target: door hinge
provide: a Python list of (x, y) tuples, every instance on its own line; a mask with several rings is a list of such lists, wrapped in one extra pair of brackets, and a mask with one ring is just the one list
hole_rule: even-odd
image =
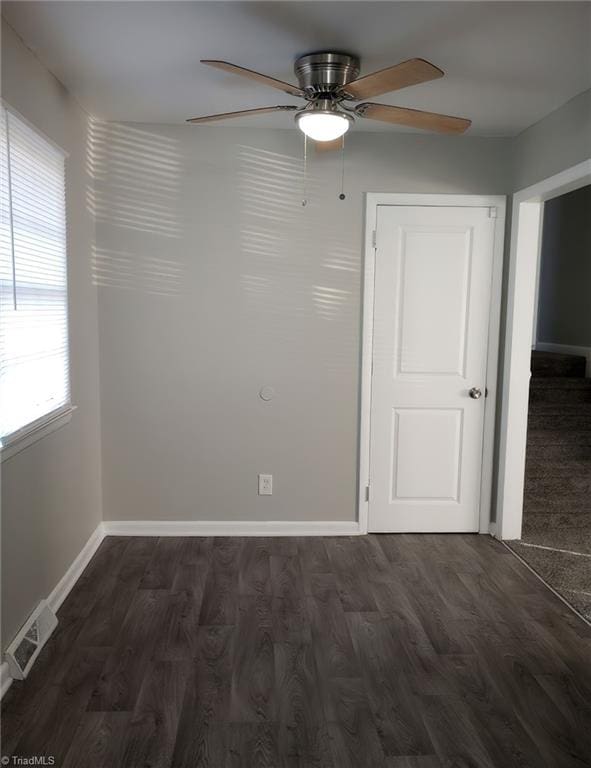
[(376, 248), (377, 238), (376, 230), (373, 230), (372, 233), (372, 247), (375, 248)]
[(368, 484), (365, 489), (365, 500), (367, 503), (370, 499), (370, 485)]
[(497, 208), (493, 206), (494, 207), (489, 207), (489, 218), (497, 218)]

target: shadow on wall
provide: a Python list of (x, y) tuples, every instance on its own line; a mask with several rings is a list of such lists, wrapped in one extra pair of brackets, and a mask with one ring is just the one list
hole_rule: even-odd
[(102, 246), (93, 248), (93, 281), (98, 286), (140, 291), (162, 295), (175, 295), (181, 292), (183, 273), (181, 264), (170, 257), (170, 241), (183, 237), (179, 214), (181, 163), (178, 142), (174, 139), (123, 124), (107, 123), (91, 119), (89, 123), (87, 142), (87, 170), (92, 180), (87, 190), (87, 208), (94, 217), (98, 227), (105, 224), (120, 231), (115, 240), (125, 242), (124, 234), (125, 230), (146, 236), (141, 252), (137, 247), (110, 249)]
[[(238, 185), (240, 197), (240, 243), (242, 260), (241, 287), (247, 311), (262, 322), (272, 316), (279, 322), (264, 327), (265, 332), (292, 342), (303, 339), (305, 325), (317, 319), (336, 325), (334, 332), (314, 326), (331, 347), (326, 357), (343, 356), (350, 363), (357, 351), (359, 293), (360, 289), (361, 247), (351, 221), (351, 203), (339, 200), (340, 158), (334, 157), (331, 162), (312, 156), (308, 158), (307, 178), (304, 179), (303, 159), (241, 144), (238, 148)], [(280, 324), (280, 317), (289, 318), (289, 325)], [(350, 331), (343, 334), (343, 325)]]

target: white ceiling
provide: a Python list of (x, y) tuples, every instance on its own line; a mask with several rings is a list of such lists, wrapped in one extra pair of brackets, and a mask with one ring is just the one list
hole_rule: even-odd
[[(106, 120), (181, 123), (189, 116), (269, 105), (298, 103), (297, 99), (199, 64), (201, 58), (223, 59), (294, 83), (293, 61), (299, 54), (322, 49), (344, 50), (361, 56), (363, 74), (412, 57), (426, 58), (446, 71), (446, 78), (384, 96), (378, 101), (472, 118), (471, 135), (515, 135), (591, 86), (591, 2), (325, 2), (2, 2), (3, 15), (44, 64), (64, 83), (88, 111)], [(286, 113), (231, 121), (225, 124), (291, 128), (293, 117)], [(357, 121), (356, 130), (400, 130), (368, 120)]]

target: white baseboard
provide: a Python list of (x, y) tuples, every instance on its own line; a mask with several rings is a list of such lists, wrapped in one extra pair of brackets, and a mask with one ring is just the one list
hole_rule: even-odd
[(9, 689), (13, 681), (13, 679), (10, 674), (9, 667), (7, 662), (3, 662), (0, 665), (0, 701), (4, 696)]
[(361, 531), (358, 521), (326, 521), (322, 522), (314, 521), (104, 521), (104, 535), (123, 536), (290, 536), (341, 536), (360, 535)]
[(74, 586), (105, 537), (104, 524), (100, 523), (90, 537), (64, 576), (56, 586), (47, 599), (47, 601), (52, 610), (56, 613)]
[[(90, 537), (66, 573), (53, 590), (47, 599), (49, 606), (56, 613), (74, 586), (87, 565), (105, 537), (104, 524), (100, 523)], [(8, 664), (4, 661), (0, 666), (0, 700), (12, 685), (13, 679), (10, 674)]]
[(586, 357), (586, 377), (591, 377), (591, 346), (584, 346), (568, 345), (545, 342), (536, 342), (535, 347), (537, 351), (553, 352), (561, 354), (568, 354)]
[[(362, 533), (358, 522), (334, 521), (210, 521), (106, 521), (98, 525), (66, 573), (53, 590), (47, 599), (48, 604), (56, 613), (76, 583), (106, 535), (119, 536), (343, 536), (358, 535)], [(0, 700), (13, 683), (7, 663), (3, 662), (0, 666)]]

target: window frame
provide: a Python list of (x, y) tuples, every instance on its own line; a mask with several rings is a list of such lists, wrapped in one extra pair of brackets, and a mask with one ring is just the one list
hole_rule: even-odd
[(71, 376), (71, 346), (70, 329), (69, 260), (69, 241), (67, 192), (68, 182), (67, 162), (69, 153), (0, 97), (0, 118), (2, 118), (2, 109), (7, 111), (33, 131), (44, 141), (55, 149), (64, 159), (63, 181), (64, 185), (64, 212), (66, 223), (65, 252), (65, 280), (66, 310), (66, 336), (67, 340), (66, 349), (67, 360), (66, 397), (65, 402), (11, 433), (0, 438), (0, 463), (14, 456), (69, 423), (76, 408), (72, 403)]

